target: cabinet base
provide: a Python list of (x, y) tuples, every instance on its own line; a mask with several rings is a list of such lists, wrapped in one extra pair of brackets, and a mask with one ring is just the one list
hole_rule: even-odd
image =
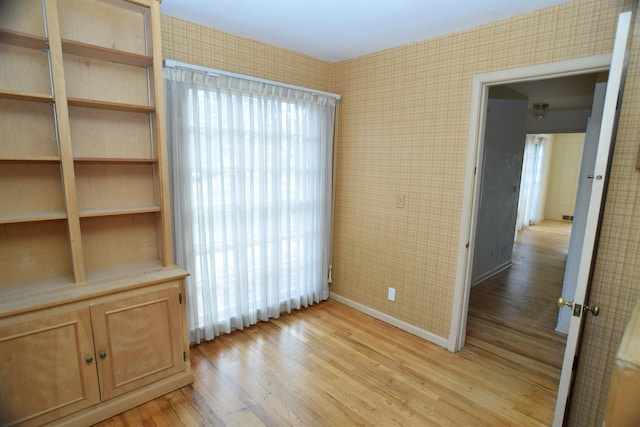
[(52, 425), (74, 427), (80, 425), (92, 425), (133, 408), (168, 393), (193, 383), (194, 377), (192, 372), (184, 372), (154, 383), (143, 388), (104, 402), (55, 421)]

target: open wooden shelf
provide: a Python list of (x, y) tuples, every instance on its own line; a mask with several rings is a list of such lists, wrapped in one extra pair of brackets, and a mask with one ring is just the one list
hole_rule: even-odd
[(166, 273), (167, 269), (158, 261), (152, 261), (148, 262), (144, 262), (122, 265), (105, 269), (98, 270), (87, 272), (87, 281), (97, 285), (102, 281), (108, 281), (119, 280), (126, 281), (128, 278), (138, 276), (142, 274), (154, 274), (152, 275), (162, 274), (163, 269)]
[[(23, 314), (27, 312), (55, 306), (65, 303), (71, 303), (81, 300), (87, 296), (104, 296), (140, 287), (140, 275), (144, 277), (144, 286), (149, 286), (169, 280), (185, 277), (186, 273), (174, 267), (165, 267), (159, 262), (148, 262), (146, 263), (139, 263), (91, 272), (87, 281), (82, 287), (75, 283), (72, 275), (59, 275), (29, 282), (3, 286), (3, 297), (0, 301), (0, 319), (19, 313)], [(118, 285), (114, 287), (114, 281)], [(24, 304), (29, 301), (29, 305)]]
[(6, 298), (5, 289), (15, 284), (26, 285), (31, 282), (40, 282), (62, 275), (72, 275), (72, 267), (67, 229), (67, 220), (62, 212), (7, 212), (2, 215), (2, 223), (0, 223), (0, 263), (2, 270), (0, 277), (0, 289), (2, 293), (1, 301)]
[(43, 50), (48, 49), (49, 44), (47, 38), (41, 36), (28, 34), (16, 31), (4, 29), (0, 29), (0, 43), (3, 43), (21, 47), (39, 50)]
[(156, 158), (126, 158), (88, 157), (75, 157), (74, 160), (75, 162), (84, 163), (129, 163), (136, 164), (157, 163), (158, 159)]
[(0, 214), (5, 223), (39, 221), (66, 218), (65, 205), (62, 193), (62, 180), (60, 163), (52, 162), (31, 162), (27, 163), (15, 162), (3, 162), (0, 166)]
[(118, 208), (100, 209), (88, 209), (79, 211), (79, 218), (86, 218), (106, 216), (127, 215), (149, 213), (156, 212), (160, 212), (160, 207), (155, 205), (149, 205), (151, 206), (129, 207)]
[(4, 90), (0, 90), (0, 98), (5, 99), (9, 99), (23, 101), (36, 102), (49, 103), (54, 101), (54, 97), (52, 95), (48, 94), (29, 93)]
[(56, 156), (36, 156), (32, 157), (15, 157), (7, 158), (9, 157), (0, 158), (0, 163), (56, 163), (60, 162), (60, 158)]
[(0, 214), (0, 224), (10, 224), (28, 222), (38, 222), (43, 221), (58, 220), (67, 218), (67, 213), (64, 211), (49, 211), (47, 212), (36, 212), (16, 214)]
[[(50, 276), (43, 279), (33, 280), (11, 284), (6, 284), (2, 286), (2, 293), (3, 297), (0, 301), (0, 319), (11, 316), (17, 312), (23, 313), (36, 310), (42, 306), (53, 305), (58, 303), (51, 297), (57, 295), (59, 289), (63, 287), (70, 287), (77, 288), (72, 274), (61, 274), (54, 276)], [(35, 305), (33, 301), (39, 299), (41, 304)]]
[(149, 56), (118, 50), (67, 39), (62, 39), (62, 49), (64, 53), (86, 57), (101, 60), (139, 67), (147, 67), (152, 65), (153, 57)]
[(67, 101), (69, 106), (86, 108), (128, 112), (147, 113), (151, 113), (155, 111), (155, 107), (153, 106), (140, 105), (120, 103), (105, 101), (87, 99), (67, 97)]

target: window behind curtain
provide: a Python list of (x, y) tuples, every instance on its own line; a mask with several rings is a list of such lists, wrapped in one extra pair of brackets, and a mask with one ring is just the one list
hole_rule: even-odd
[(328, 298), (327, 277), (331, 216), (331, 166), (335, 98), (229, 77), (212, 76), (190, 70), (167, 67), (165, 74), (171, 171), (174, 234), (176, 262), (192, 274), (187, 280), (191, 339), (196, 342), (254, 323)]

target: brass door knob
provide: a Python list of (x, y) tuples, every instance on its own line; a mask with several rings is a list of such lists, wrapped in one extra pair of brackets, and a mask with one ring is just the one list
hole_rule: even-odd
[(563, 308), (561, 307), (567, 306), (572, 308), (573, 306), (573, 302), (570, 302), (565, 299), (562, 296), (558, 298), (557, 303), (558, 308)]
[(586, 312), (586, 311), (590, 311), (594, 317), (596, 317), (598, 316), (600, 311), (599, 306), (596, 305), (592, 306), (587, 306), (585, 305), (583, 310)]

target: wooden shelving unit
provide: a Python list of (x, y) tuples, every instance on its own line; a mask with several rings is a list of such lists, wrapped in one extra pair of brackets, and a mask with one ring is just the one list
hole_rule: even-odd
[(62, 49), (64, 53), (112, 62), (145, 68), (151, 66), (153, 62), (153, 57), (144, 55), (112, 49), (71, 40), (62, 39)]
[(23, 33), (6, 29), (2, 29), (0, 32), (0, 43), (10, 45), (39, 50), (44, 50), (48, 49), (48, 39), (45, 37), (33, 34)]
[(151, 106), (130, 104), (113, 102), (109, 102), (96, 100), (75, 98), (67, 98), (68, 104), (69, 106), (89, 108), (105, 110), (109, 110), (127, 112), (152, 113), (155, 111), (155, 107)]
[(8, 99), (20, 101), (37, 102), (48, 103), (53, 102), (53, 96), (49, 95), (40, 94), (32, 93), (16, 92), (8, 91), (0, 91), (0, 99)]
[[(0, 370), (0, 394), (13, 396), (10, 402), (0, 402), (0, 413), (19, 425), (38, 425), (53, 421), (68, 425), (91, 424), (191, 382), (183, 278), (188, 274), (173, 264), (168, 203), (159, 4), (158, 0), (4, 0), (0, 23), (0, 129), (5, 137), (0, 149), (0, 358), (11, 361), (8, 369)], [(53, 348), (52, 361), (41, 360), (42, 348)]]

